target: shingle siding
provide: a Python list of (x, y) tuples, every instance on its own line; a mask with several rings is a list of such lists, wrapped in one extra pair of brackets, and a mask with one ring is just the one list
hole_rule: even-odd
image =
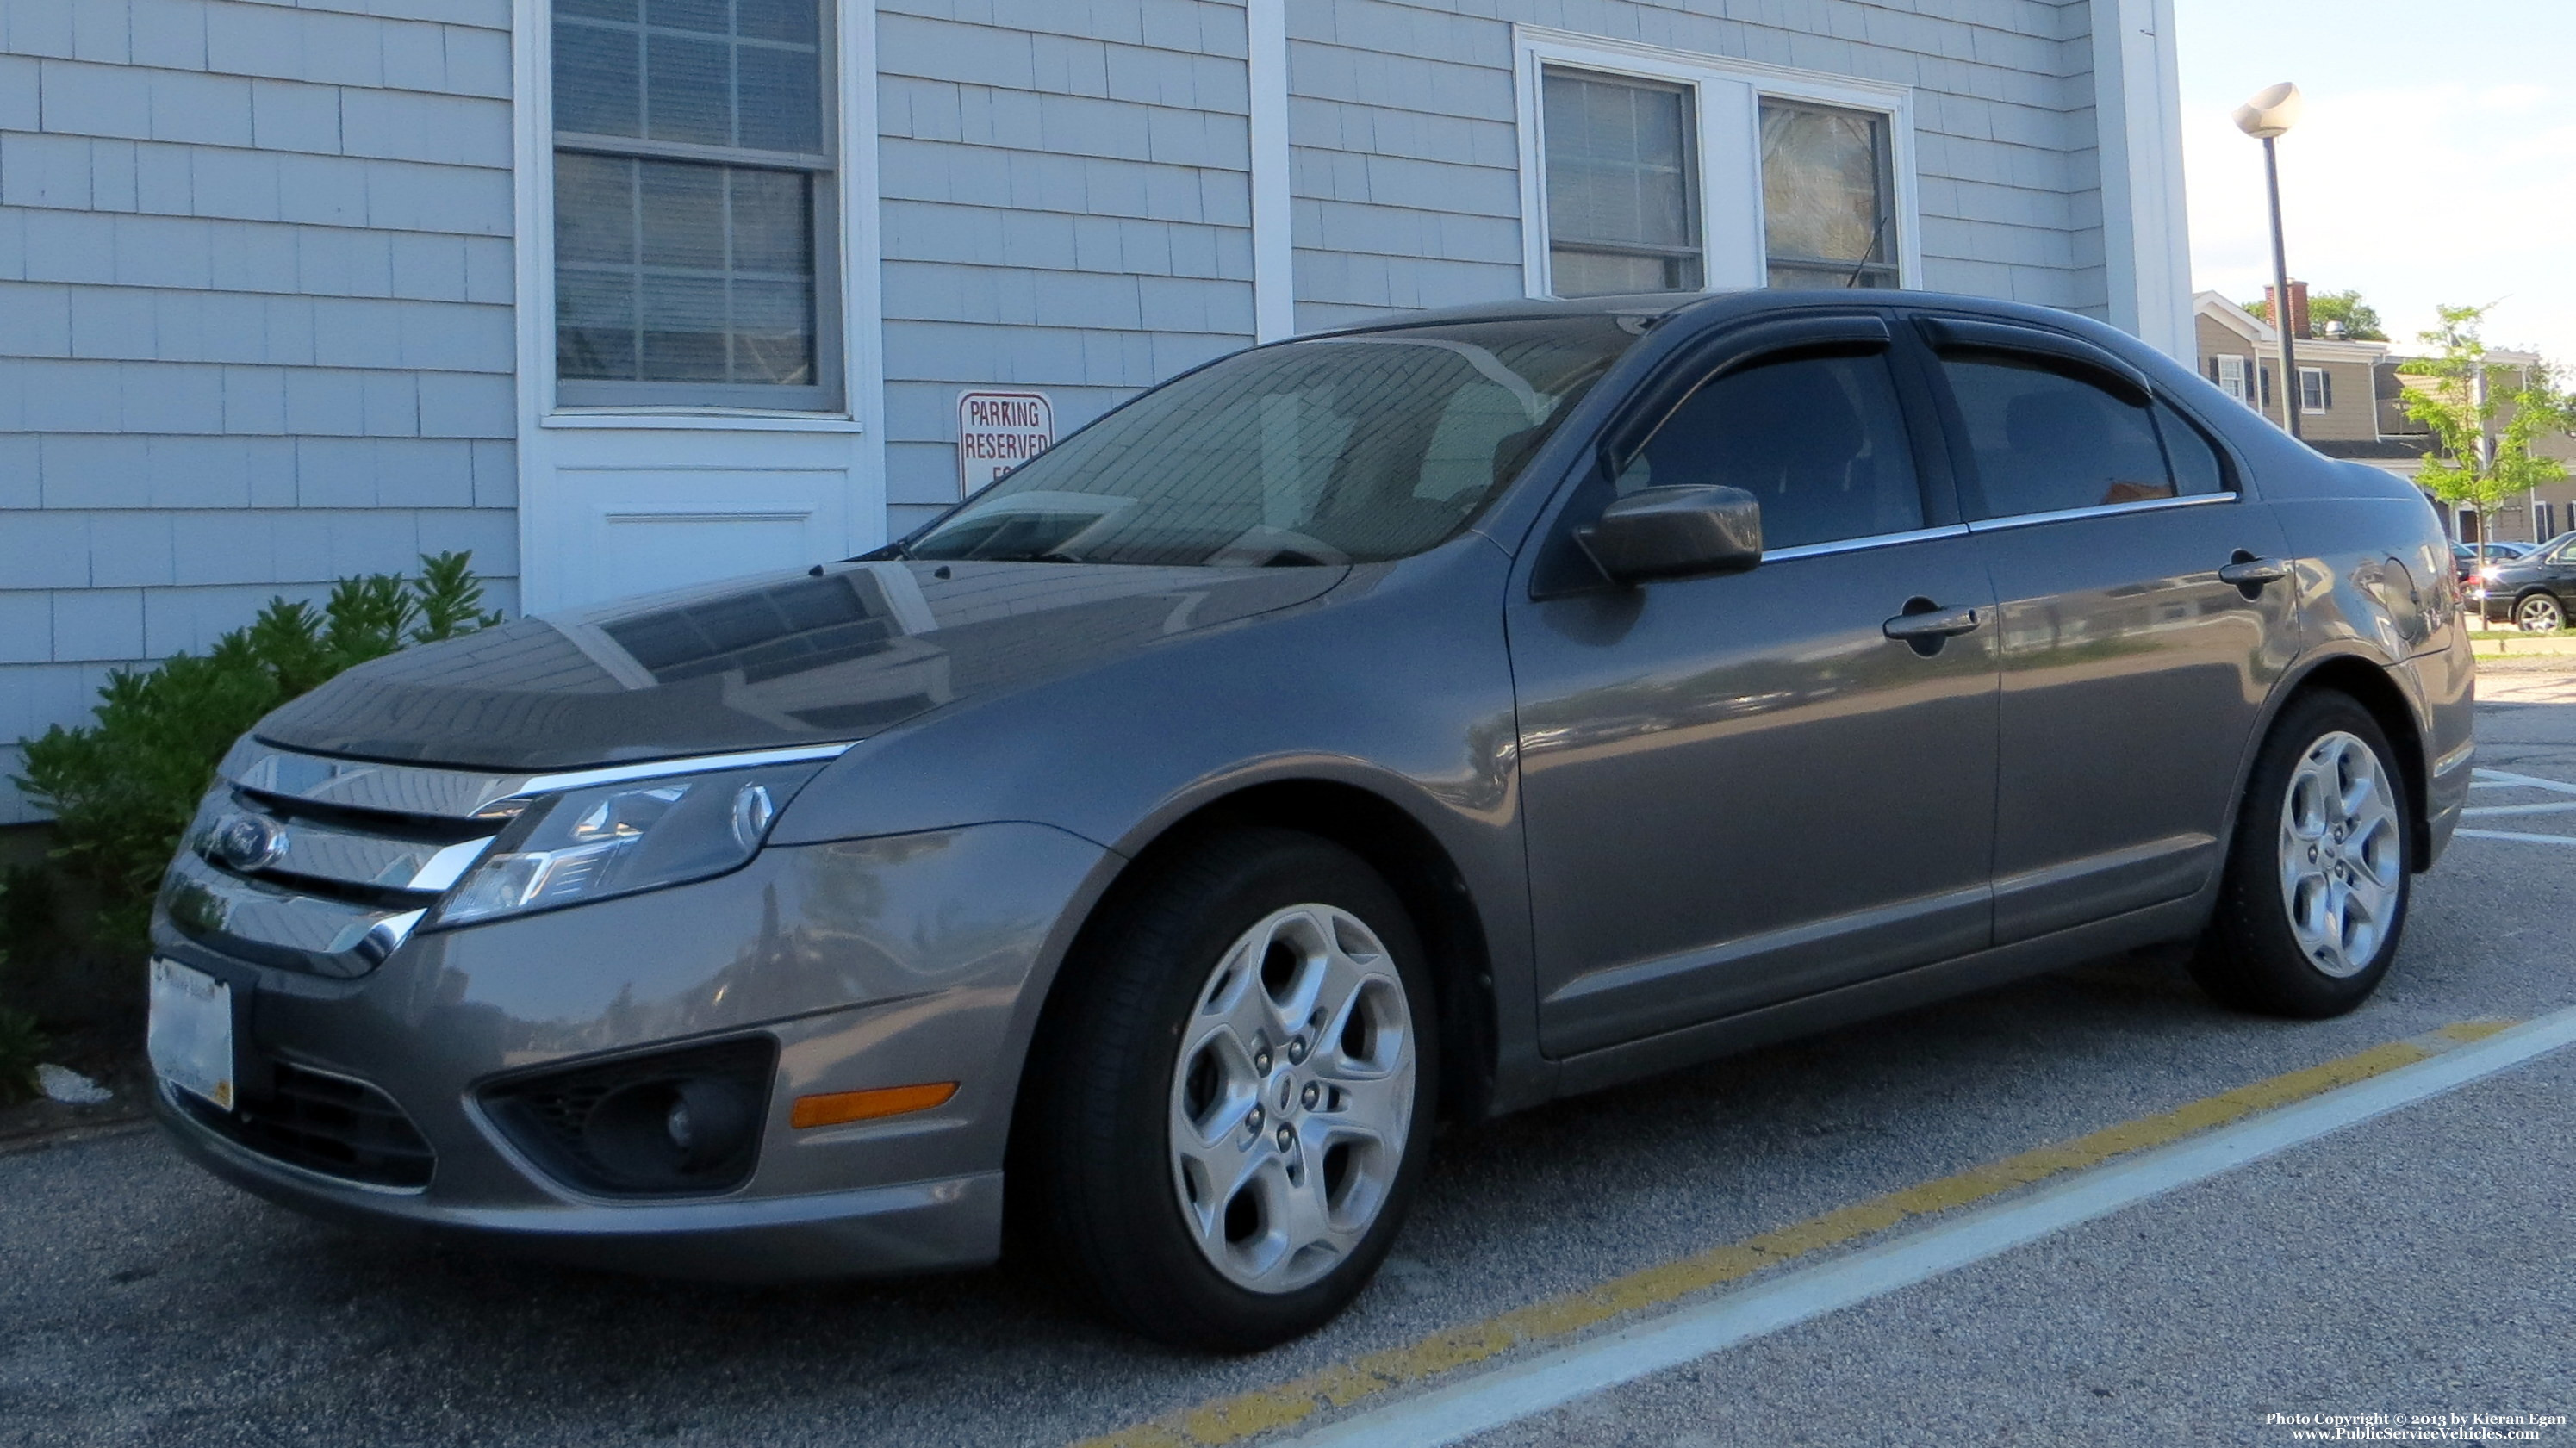
[(1011, 0), (881, 5), (878, 38), (889, 524), (899, 532), (957, 496), (955, 395), (969, 386), (1040, 386), (1053, 396), (1059, 430), (1080, 425), (1135, 390), (1251, 340), (1252, 314), (1244, 12), (1239, 5), (1190, 0), (1106, 0), (1088, 5)]
[[(0, 504), (0, 741), (84, 718), (107, 669), (205, 646), (277, 595), (317, 600), (339, 575), (413, 569), (419, 553), (471, 548), (499, 603), (513, 601), (517, 574), (509, 0), (369, 0), (290, 6), (219, 0), (9, 0), (0, 13)], [(0, 788), (0, 821), (23, 816), (24, 802)], [(15, 750), (0, 745), (0, 774), (15, 770)]]
[[(884, 202), (889, 497), (897, 530), (954, 496), (954, 394), (968, 385), (1040, 385), (1056, 396), (1060, 429), (1078, 425), (1134, 388), (1251, 339), (1248, 146), (1241, 5), (1213, 3), (916, 3), (881, 7), (879, 108)], [(1838, 0), (1655, 4), (1628, 0), (1302, 0), (1288, 6), (1296, 321), (1306, 331), (1386, 313), (1517, 295), (1524, 287), (1512, 23), (1543, 25), (1705, 54), (1829, 71), (1914, 87), (1923, 283), (2097, 312), (2105, 308), (2087, 4), (2018, 0), (1869, 4)]]

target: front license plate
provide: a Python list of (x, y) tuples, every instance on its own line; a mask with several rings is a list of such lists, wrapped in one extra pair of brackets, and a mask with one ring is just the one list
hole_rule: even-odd
[(158, 1077), (230, 1111), (235, 1099), (231, 995), (229, 984), (177, 962), (155, 958), (151, 963), (147, 1050)]

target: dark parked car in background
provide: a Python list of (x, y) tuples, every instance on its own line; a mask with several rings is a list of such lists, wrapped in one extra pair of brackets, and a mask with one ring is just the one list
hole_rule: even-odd
[(2569, 532), (2536, 546), (2527, 544), (2520, 557), (2492, 558), (2467, 581), (2472, 606), (2489, 622), (2511, 622), (2527, 630), (2553, 631), (2566, 627), (2572, 609), (2576, 609), (2576, 532)]
[(2459, 579), (2466, 584), (2482, 566), (2499, 565), (2527, 557), (2545, 545), (2498, 540), (2482, 544), (2455, 542), (2451, 545)]
[(2302, 1018), (2352, 1009), (2391, 967), (2415, 874), (2444, 849), (2469, 786), (2472, 669), (2447, 542), (2414, 490), (2374, 469), (2322, 459), (2133, 338), (2059, 311), (1926, 294), (1831, 292), (1515, 302), (1272, 345), (1224, 358), (1133, 399), (907, 539), (866, 558), (517, 623), (366, 665), (272, 714), (233, 750), (168, 876), (155, 925), (152, 1041), (166, 1126), (209, 1169), (289, 1205), (650, 1271), (771, 1279), (963, 1266), (998, 1256), (1005, 1222), (1132, 1328), (1198, 1348), (1266, 1345), (1326, 1321), (1378, 1268), (1418, 1186), (1437, 1119), (1468, 1121), (2136, 946), (2192, 940), (2197, 978), (2227, 1004)]

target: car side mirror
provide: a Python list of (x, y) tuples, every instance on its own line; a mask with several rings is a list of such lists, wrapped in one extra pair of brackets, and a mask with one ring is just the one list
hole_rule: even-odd
[(1763, 551), (1760, 504), (1748, 491), (1718, 484), (1643, 487), (1611, 502), (1594, 524), (1574, 530), (1575, 539), (1610, 580), (1626, 586), (1652, 580), (1744, 572), (1758, 565)]

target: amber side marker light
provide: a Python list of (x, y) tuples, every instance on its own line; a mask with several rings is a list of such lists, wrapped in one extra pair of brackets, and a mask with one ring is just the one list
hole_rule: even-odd
[(953, 1097), (959, 1087), (957, 1082), (940, 1082), (802, 1096), (796, 1099), (791, 1110), (791, 1125), (799, 1129), (842, 1124), (921, 1111), (941, 1105)]

